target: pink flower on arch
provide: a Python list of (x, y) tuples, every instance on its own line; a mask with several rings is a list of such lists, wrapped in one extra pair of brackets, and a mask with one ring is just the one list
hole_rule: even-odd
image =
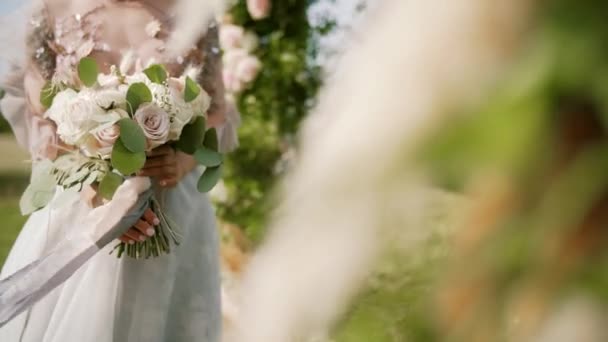
[(247, 0), (247, 7), (250, 14), (253, 19), (257, 20), (265, 18), (270, 14), (271, 6), (271, 0)]

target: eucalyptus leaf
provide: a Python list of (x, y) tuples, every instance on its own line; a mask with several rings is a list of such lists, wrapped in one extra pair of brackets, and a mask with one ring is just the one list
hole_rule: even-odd
[(195, 153), (198, 148), (202, 145), (205, 137), (205, 118), (199, 115), (193, 123), (186, 125), (183, 129), (179, 140), (176, 145), (177, 149), (191, 155)]
[(130, 86), (127, 92), (126, 99), (130, 106), (130, 110), (133, 115), (137, 110), (141, 104), (146, 103), (152, 102), (153, 98), (150, 89), (144, 83), (140, 82), (139, 83), (135, 83)]
[(197, 185), (197, 189), (202, 193), (206, 193), (210, 191), (214, 188), (221, 178), (222, 173), (222, 169), (221, 165), (216, 167), (207, 168), (200, 178)]
[(53, 162), (48, 160), (44, 160), (33, 164), (31, 182), (23, 194), (20, 201), (20, 207), (22, 215), (28, 215), (46, 206), (54, 196), (56, 188), (56, 181), (52, 173), (53, 166)]
[(191, 102), (196, 99), (199, 95), (201, 91), (200, 86), (193, 80), (189, 77), (187, 77), (185, 82), (184, 99), (187, 102)]
[(154, 64), (144, 70), (144, 72), (149, 79), (153, 82), (158, 84), (162, 84), (166, 81), (167, 77), (167, 73), (165, 69), (162, 65)]
[(117, 140), (113, 147), (111, 158), (111, 162), (113, 167), (117, 170), (124, 175), (130, 175), (142, 169), (146, 161), (146, 156), (145, 152), (134, 153), (128, 150), (124, 145), (121, 140)]
[(126, 148), (133, 153), (137, 153), (144, 152), (146, 148), (146, 138), (143, 131), (139, 125), (133, 120), (129, 118), (122, 118), (118, 123), (120, 130), (120, 139)]
[(93, 58), (87, 57), (81, 59), (78, 65), (78, 75), (81, 81), (85, 86), (90, 87), (94, 85), (97, 81), (98, 76), (99, 72), (99, 68), (96, 61)]
[(44, 108), (50, 108), (56, 95), (58, 94), (58, 88), (53, 85), (52, 82), (48, 81), (43, 87), (41, 90), (40, 95), (40, 101)]
[(101, 171), (92, 171), (83, 183), (85, 185), (90, 185), (96, 182), (101, 173), (99, 172)]
[(90, 173), (90, 170), (86, 169), (82, 169), (82, 170), (76, 172), (70, 175), (63, 183), (63, 185), (69, 185), (76, 182), (81, 181), (83, 182)]
[(204, 140), (203, 142), (203, 146), (207, 148), (217, 152), (219, 148), (219, 142), (217, 132), (215, 128), (210, 128), (205, 134)]
[(123, 183), (124, 180), (122, 176), (112, 172), (108, 172), (104, 177), (101, 182), (98, 189), (101, 196), (106, 199), (111, 200), (119, 186)]
[(201, 147), (195, 152), (194, 156), (197, 162), (201, 165), (208, 167), (215, 167), (221, 165), (223, 161), (223, 158), (221, 154), (215, 151), (209, 149), (205, 147)]

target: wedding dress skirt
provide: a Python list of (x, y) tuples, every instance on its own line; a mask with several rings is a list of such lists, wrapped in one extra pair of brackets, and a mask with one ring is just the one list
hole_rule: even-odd
[[(201, 171), (196, 171), (187, 176), (177, 187), (162, 193), (161, 199), (166, 214), (175, 222), (175, 226), (181, 235), (181, 245), (173, 249), (171, 254), (147, 260), (135, 260), (125, 256), (120, 259), (110, 253), (116, 244), (112, 243), (91, 259), (68, 280), (31, 308), (0, 329), (0, 342), (78, 342), (82, 341), (109, 342), (218, 342), (220, 338), (221, 322), (218, 235), (215, 226), (215, 214), (206, 196), (197, 192), (196, 183)], [(8, 276), (48, 253), (67, 236), (73, 235), (77, 231), (92, 228), (78, 223), (92, 210), (80, 201), (54, 209), (57, 198), (45, 208), (33, 214), (23, 228), (3, 268), (0, 279)]]

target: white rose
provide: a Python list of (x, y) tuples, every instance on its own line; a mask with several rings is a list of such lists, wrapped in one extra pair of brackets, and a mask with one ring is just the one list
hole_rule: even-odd
[(86, 101), (90, 101), (96, 104), (102, 108), (108, 109), (112, 107), (123, 107), (126, 103), (126, 92), (119, 89), (96, 89), (98, 90), (85, 89), (79, 93), (79, 97)]
[(168, 141), (170, 130), (170, 118), (168, 113), (154, 104), (144, 104), (136, 112), (134, 117), (136, 121), (142, 129), (148, 141), (148, 148), (152, 149), (164, 144)]
[(104, 115), (105, 111), (98, 105), (87, 95), (82, 96), (73, 90), (69, 89), (58, 94), (55, 98), (51, 107), (47, 112), (47, 116), (57, 124), (57, 133), (64, 142), (69, 145), (78, 145), (82, 138), (98, 125), (96, 118)]
[(104, 88), (117, 88), (121, 83), (121, 78), (116, 74), (111, 73), (113, 74), (102, 74), (98, 75), (98, 80), (97, 80), (100, 86)]

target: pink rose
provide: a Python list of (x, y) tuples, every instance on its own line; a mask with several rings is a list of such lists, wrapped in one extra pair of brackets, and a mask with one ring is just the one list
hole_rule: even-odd
[(154, 104), (147, 104), (140, 107), (135, 114), (134, 118), (141, 128), (148, 140), (148, 148), (151, 149), (162, 145), (168, 141), (170, 130), (170, 118), (168, 113)]
[(89, 153), (95, 151), (95, 155), (96, 154), (103, 158), (107, 158), (111, 155), (113, 146), (116, 141), (119, 137), (120, 133), (120, 129), (118, 125), (114, 124), (100, 129), (92, 133), (93, 137), (96, 138), (94, 142), (85, 147)]
[(238, 64), (236, 68), (236, 74), (239, 79), (243, 82), (248, 83), (253, 81), (257, 76), (260, 70), (262, 65), (258, 58), (254, 56), (247, 56), (241, 60)]
[(225, 87), (227, 91), (233, 93), (237, 93), (243, 90), (243, 84), (235, 74), (229, 71), (225, 70), (224, 69), (223, 75), (223, 79)]
[(114, 145), (120, 134), (120, 129), (118, 125), (114, 124), (115, 125), (108, 126), (95, 132), (93, 135), (98, 142), (100, 147), (110, 147)]
[(219, 33), (220, 46), (224, 49), (238, 48), (241, 44), (244, 37), (244, 29), (239, 26), (229, 24), (225, 25), (221, 25)]
[(271, 4), (270, 0), (247, 0), (247, 7), (250, 14), (253, 19), (257, 20), (265, 18), (270, 14)]

